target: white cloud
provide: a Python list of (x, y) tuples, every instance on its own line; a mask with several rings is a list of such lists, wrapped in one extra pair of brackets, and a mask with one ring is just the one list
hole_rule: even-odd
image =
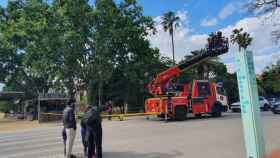
[(210, 18), (212, 19), (206, 18), (201, 21), (201, 26), (207, 27), (211, 26), (215, 26), (217, 24), (218, 20), (215, 18)]
[[(273, 13), (278, 15), (272, 20), (263, 22), (266, 16), (256, 17), (249, 17), (242, 19), (235, 24), (226, 27), (221, 29), (225, 36), (229, 37), (232, 32), (233, 28), (243, 28), (246, 32), (250, 33), (253, 38), (252, 44), (249, 48), (254, 52), (254, 59), (255, 63), (256, 73), (261, 73), (265, 67), (272, 64), (276, 62), (276, 58), (280, 59), (280, 48), (271, 41), (271, 31), (275, 29), (272, 21), (279, 21), (280, 15), (280, 10), (277, 11), (279, 12)], [(192, 50), (196, 50), (201, 48), (205, 46), (206, 42), (207, 34), (192, 34), (192, 29), (188, 25), (184, 25), (176, 29), (174, 38), (175, 40), (175, 52), (176, 60), (179, 61)], [(161, 25), (158, 23), (156, 26), (158, 32), (156, 35), (149, 37), (151, 42), (152, 46), (160, 48), (161, 53), (170, 57), (172, 56), (171, 43), (171, 39), (168, 33), (164, 32)], [(238, 52), (237, 46), (231, 45), (229, 53), (221, 56), (222, 61), (226, 64), (230, 73), (235, 71), (234, 57), (234, 53)], [(188, 24), (187, 12), (185, 12), (186, 17), (184, 23)]]
[(218, 17), (221, 19), (225, 19), (229, 16), (233, 14), (236, 10), (236, 6), (232, 3), (227, 4), (224, 8), (223, 7), (219, 13)]
[(183, 10), (179, 10), (176, 14), (180, 19), (180, 21), (186, 22), (187, 20), (187, 11)]
[(217, 25), (217, 24), (219, 20), (223, 20), (232, 15), (237, 9), (238, 8), (237, 3), (228, 3), (227, 5), (223, 7), (219, 13), (217, 18), (206, 18), (201, 21), (201, 26), (206, 27), (213, 26)]
[[(271, 41), (271, 31), (275, 29), (274, 22), (276, 22), (279, 20), (279, 16), (271, 17), (274, 19), (270, 20), (266, 20), (267, 15), (264, 15), (260, 17), (251, 17), (245, 18), (237, 22), (235, 25), (229, 26), (223, 29), (222, 30), (227, 37), (229, 37), (231, 33), (234, 28), (242, 28), (247, 32), (253, 37), (253, 41), (250, 47), (248, 48), (253, 51), (255, 64), (256, 73), (261, 73), (265, 67), (272, 64), (276, 62), (275, 58), (280, 55), (280, 47)], [(224, 55), (224, 61), (228, 64), (233, 65), (234, 61), (234, 55), (232, 55), (238, 51), (236, 46), (231, 46), (230, 48), (230, 52), (226, 55)], [(280, 15), (280, 10), (279, 10), (274, 14)]]

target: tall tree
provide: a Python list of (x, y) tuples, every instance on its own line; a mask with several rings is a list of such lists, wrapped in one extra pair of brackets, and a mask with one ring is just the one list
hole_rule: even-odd
[(29, 96), (33, 97), (44, 91), (48, 91), (52, 84), (49, 79), (50, 74), (52, 73), (54, 64), (49, 61), (53, 57), (53, 53), (49, 51), (50, 36), (52, 33), (51, 25), (50, 21), (51, 15), (48, 4), (43, 1), (28, 1), (18, 0), (16, 1), (9, 1), (7, 8), (1, 9), (0, 40), (1, 69), (5, 72), (0, 79), (16, 89), (24, 90)]
[(119, 19), (116, 21), (114, 31), (113, 38), (113, 51), (115, 55), (115, 68), (113, 72), (113, 79), (116, 84), (112, 83), (111, 87), (113, 92), (112, 96), (118, 100), (122, 100), (126, 103), (131, 105), (135, 104), (135, 101), (140, 100), (139, 98), (143, 97), (144, 90), (144, 84), (149, 79), (144, 75), (147, 71), (150, 75), (152, 70), (148, 66), (159, 63), (159, 51), (154, 49), (150, 48), (150, 44), (146, 37), (150, 31), (153, 32), (154, 30), (154, 25), (153, 21), (151, 17), (143, 16), (143, 11), (142, 7), (138, 5), (136, 0), (131, 0), (122, 2), (118, 7), (119, 13)]
[(237, 77), (236, 73), (226, 73), (222, 78), (223, 85), (226, 91), (229, 103), (229, 105), (234, 102), (239, 101), (239, 95), (238, 90)]
[(56, 39), (55, 43), (59, 45), (59, 49), (56, 49), (54, 44), (53, 51), (58, 52), (56, 57), (54, 59), (58, 60), (61, 63), (55, 74), (53, 79), (56, 83), (61, 84), (65, 87), (69, 95), (70, 96), (74, 96), (77, 91), (85, 82), (87, 83), (89, 79), (88, 65), (92, 61), (93, 45), (90, 36), (92, 33), (91, 29), (92, 29), (94, 21), (93, 16), (93, 8), (89, 5), (88, 0), (80, 0), (76, 1), (54, 1), (53, 5), (52, 10), (55, 15), (54, 22), (56, 25), (55, 29), (59, 30), (58, 38)]
[(230, 35), (231, 41), (234, 45), (235, 43), (238, 44), (239, 48), (239, 52), (241, 49), (245, 49), (250, 45), (251, 45), (253, 39), (252, 38), (251, 36), (250, 38), (250, 34), (246, 32), (243, 32), (243, 28), (239, 28), (241, 29), (234, 29), (231, 36)]
[(271, 67), (267, 67), (263, 73), (259, 82), (260, 85), (264, 90), (266, 94), (266, 95), (271, 96), (279, 96), (280, 94), (280, 65), (272, 65)]
[(102, 104), (104, 99), (119, 99), (131, 105), (143, 104), (143, 98), (147, 95), (147, 91), (144, 86), (154, 74), (165, 68), (170, 64), (170, 60), (160, 56), (159, 50), (151, 48), (150, 44), (147, 38), (150, 32), (155, 32), (154, 23), (151, 17), (143, 15), (143, 10), (136, 0), (125, 0), (118, 3), (112, 0), (97, 0), (94, 6), (89, 5), (88, 0), (66, 1), (50, 1), (18, 0), (16, 1), (9, 1), (8, 8), (0, 8), (0, 69), (2, 73), (0, 75), (0, 80), (7, 85), (6, 89), (17, 90), (26, 90), (34, 97), (42, 92), (47, 92), (50, 88), (67, 92), (72, 96), (82, 87), (88, 87), (89, 103)]
[(90, 37), (93, 41), (93, 46), (91, 47), (95, 49), (91, 51), (93, 52), (91, 67), (91, 73), (96, 75), (94, 76), (90, 76), (91, 80), (90, 83), (91, 97), (90, 97), (94, 104), (99, 105), (103, 104), (103, 100), (104, 92), (103, 94), (104, 84), (111, 78), (114, 67), (116, 54), (114, 50), (115, 47), (113, 43), (115, 34), (117, 33), (115, 27), (116, 29), (116, 23), (119, 18), (119, 11), (117, 6), (114, 1), (110, 0), (97, 0), (95, 3), (94, 18), (95, 22), (93, 26), (94, 31)]
[(178, 15), (177, 17), (174, 12), (170, 11), (168, 12), (166, 12), (162, 17), (162, 21), (161, 23), (164, 29), (164, 31), (169, 31), (170, 36), (171, 34), (172, 44), (172, 51), (173, 63), (175, 66), (175, 58), (174, 41), (174, 32), (175, 28), (179, 26), (180, 17), (179, 19)]

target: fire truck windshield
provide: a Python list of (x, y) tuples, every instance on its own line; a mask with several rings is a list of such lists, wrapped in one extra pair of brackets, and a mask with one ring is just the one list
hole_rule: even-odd
[(198, 91), (199, 97), (205, 97), (210, 95), (210, 90), (209, 83), (207, 82), (199, 82), (198, 85)]

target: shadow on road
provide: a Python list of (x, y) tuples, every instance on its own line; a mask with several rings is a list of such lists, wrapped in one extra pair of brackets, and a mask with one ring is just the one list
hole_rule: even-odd
[[(183, 154), (181, 152), (175, 151), (171, 154), (152, 152), (154, 153), (137, 153), (132, 151), (128, 151), (126, 152), (104, 152), (103, 155), (104, 158), (174, 158), (179, 156), (183, 156)], [(84, 158), (81, 153), (80, 153), (76, 155), (77, 157), (78, 158)]]
[(105, 158), (174, 158), (180, 156), (184, 155), (180, 152), (176, 151), (171, 154), (166, 154), (154, 152), (155, 153), (138, 153), (130, 151), (126, 152), (104, 152), (104, 154), (103, 154)]
[[(181, 121), (172, 120), (168, 120), (168, 123), (172, 123), (189, 122), (198, 122), (208, 120), (229, 120), (239, 118), (241, 118), (241, 114), (239, 113), (227, 113), (225, 114), (220, 117), (213, 117), (209, 115), (205, 115), (200, 117), (190, 116), (188, 116), (185, 120)], [(151, 118), (148, 120), (152, 121), (159, 122), (164, 122), (164, 119), (162, 118)]]

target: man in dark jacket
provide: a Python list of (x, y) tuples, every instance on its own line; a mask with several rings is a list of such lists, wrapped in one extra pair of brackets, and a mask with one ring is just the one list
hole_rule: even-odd
[(96, 157), (98, 158), (102, 158), (102, 124), (101, 111), (105, 111), (106, 110), (106, 106), (99, 107), (93, 106), (85, 115), (86, 118), (85, 119), (90, 121), (86, 121), (86, 126), (87, 124), (86, 130), (87, 128), (88, 142), (88, 158), (92, 158), (92, 157), (96, 152)]
[[(80, 123), (81, 127), (81, 133), (82, 141), (84, 149), (84, 155), (87, 156), (88, 152), (88, 140), (87, 136), (88, 137), (87, 133), (86, 120), (84, 116), (81, 120), (81, 125)], [(91, 107), (89, 106), (85, 109), (84, 113), (87, 113), (89, 111)]]
[(67, 141), (66, 139), (66, 153), (65, 158), (70, 158), (75, 156), (72, 156), (72, 148), (74, 143), (76, 132), (76, 127), (75, 110), (75, 101), (74, 99), (70, 99), (68, 102), (67, 106), (64, 110), (63, 115), (63, 125), (65, 129)]

